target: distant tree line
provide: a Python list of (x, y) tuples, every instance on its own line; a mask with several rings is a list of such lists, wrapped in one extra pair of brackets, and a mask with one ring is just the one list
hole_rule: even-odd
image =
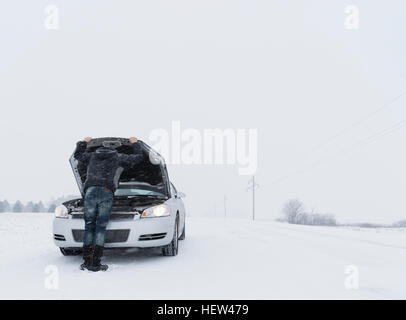
[(55, 208), (62, 203), (71, 199), (78, 198), (78, 196), (74, 195), (67, 196), (63, 196), (52, 200), (46, 205), (41, 201), (37, 202), (30, 201), (25, 204), (19, 200), (14, 203), (10, 203), (6, 200), (0, 201), (0, 213), (9, 212), (19, 213), (24, 212), (54, 212)]
[(406, 229), (406, 219), (402, 220), (401, 220), (394, 223), (393, 226), (398, 227), (405, 227)]
[(326, 226), (336, 226), (337, 222), (333, 214), (318, 213), (313, 210), (309, 212), (306, 211), (304, 205), (299, 199), (294, 199), (289, 201), (284, 205), (283, 210), (283, 217), (279, 220), (285, 221), (291, 224), (311, 225)]
[(313, 210), (309, 212), (305, 209), (303, 202), (298, 199), (293, 199), (286, 202), (282, 210), (283, 216), (277, 220), (283, 222), (287, 222), (291, 224), (311, 225), (318, 226), (346, 226), (366, 228), (389, 228), (393, 227), (398, 228), (406, 228), (406, 219), (398, 221), (388, 225), (365, 222), (358, 223), (344, 224), (339, 224), (333, 214), (318, 213)]
[(0, 201), (0, 213), (7, 212), (13, 212), (17, 213), (24, 212), (53, 212), (57, 206), (53, 203), (52, 203), (48, 205), (44, 205), (42, 201), (37, 202), (29, 201), (28, 203), (24, 204), (19, 200), (18, 200), (13, 204), (11, 204), (6, 200), (2, 201)]

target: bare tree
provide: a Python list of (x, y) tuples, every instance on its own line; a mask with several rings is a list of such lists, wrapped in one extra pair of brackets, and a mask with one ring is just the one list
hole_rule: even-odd
[(288, 201), (285, 205), (283, 209), (284, 220), (291, 224), (311, 225), (318, 226), (336, 226), (337, 222), (334, 215), (328, 214), (324, 214), (318, 213), (313, 209), (309, 212), (304, 211), (304, 205), (301, 201), (297, 199), (292, 200)]
[(309, 224), (309, 220), (311, 217), (312, 216), (304, 212), (300, 212), (296, 217), (296, 224)]
[(293, 224), (297, 223), (297, 218), (304, 213), (304, 206), (302, 202), (298, 199), (291, 199), (293, 200), (289, 200), (284, 206), (283, 209), (283, 213), (287, 222)]

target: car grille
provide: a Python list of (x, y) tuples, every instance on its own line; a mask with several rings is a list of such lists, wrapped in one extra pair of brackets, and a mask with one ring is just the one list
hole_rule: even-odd
[(112, 212), (128, 212), (135, 211), (132, 208), (127, 205), (117, 205), (115, 204), (112, 208)]
[[(110, 218), (110, 220), (133, 220), (135, 216), (135, 214), (131, 213), (111, 213)], [(82, 213), (78, 213), (80, 214), (72, 214), (72, 219), (82, 219), (84, 218), (84, 214)]]
[[(113, 243), (126, 242), (128, 239), (130, 231), (129, 229), (124, 229), (122, 230), (107, 230), (106, 232), (105, 243)], [(72, 231), (73, 237), (75, 242), (83, 242), (83, 236), (85, 231), (83, 230), (73, 229)]]
[(139, 241), (143, 241), (154, 240), (161, 239), (165, 237), (167, 233), (156, 233), (154, 234), (150, 234), (142, 235), (139, 237)]

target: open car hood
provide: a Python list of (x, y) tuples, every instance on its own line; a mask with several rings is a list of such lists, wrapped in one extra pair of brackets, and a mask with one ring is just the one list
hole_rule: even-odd
[[(170, 185), (165, 162), (162, 156), (145, 143), (139, 140), (138, 143), (139, 143), (144, 156), (144, 161), (130, 169), (124, 170), (121, 175), (119, 182), (119, 185), (126, 185), (143, 186), (143, 188), (149, 188), (153, 191), (158, 191), (170, 198)], [(133, 154), (133, 150), (128, 138), (105, 137), (92, 139), (87, 145), (86, 152), (92, 152), (102, 146), (114, 148), (120, 153)], [(84, 183), (86, 179), (87, 169), (86, 167), (81, 166), (72, 154), (69, 160), (78, 186), (83, 197), (84, 195)]]

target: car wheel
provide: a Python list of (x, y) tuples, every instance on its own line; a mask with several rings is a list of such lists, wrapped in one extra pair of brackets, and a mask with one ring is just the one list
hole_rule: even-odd
[(183, 230), (183, 231), (179, 238), (179, 240), (184, 240), (185, 238), (185, 225), (184, 223)]
[(79, 255), (83, 252), (80, 250), (70, 249), (64, 248), (60, 248), (61, 253), (65, 256), (74, 256)]
[(166, 246), (162, 248), (162, 254), (165, 256), (176, 256), (178, 252), (178, 218), (177, 216), (175, 223), (173, 239), (172, 239), (171, 243)]

